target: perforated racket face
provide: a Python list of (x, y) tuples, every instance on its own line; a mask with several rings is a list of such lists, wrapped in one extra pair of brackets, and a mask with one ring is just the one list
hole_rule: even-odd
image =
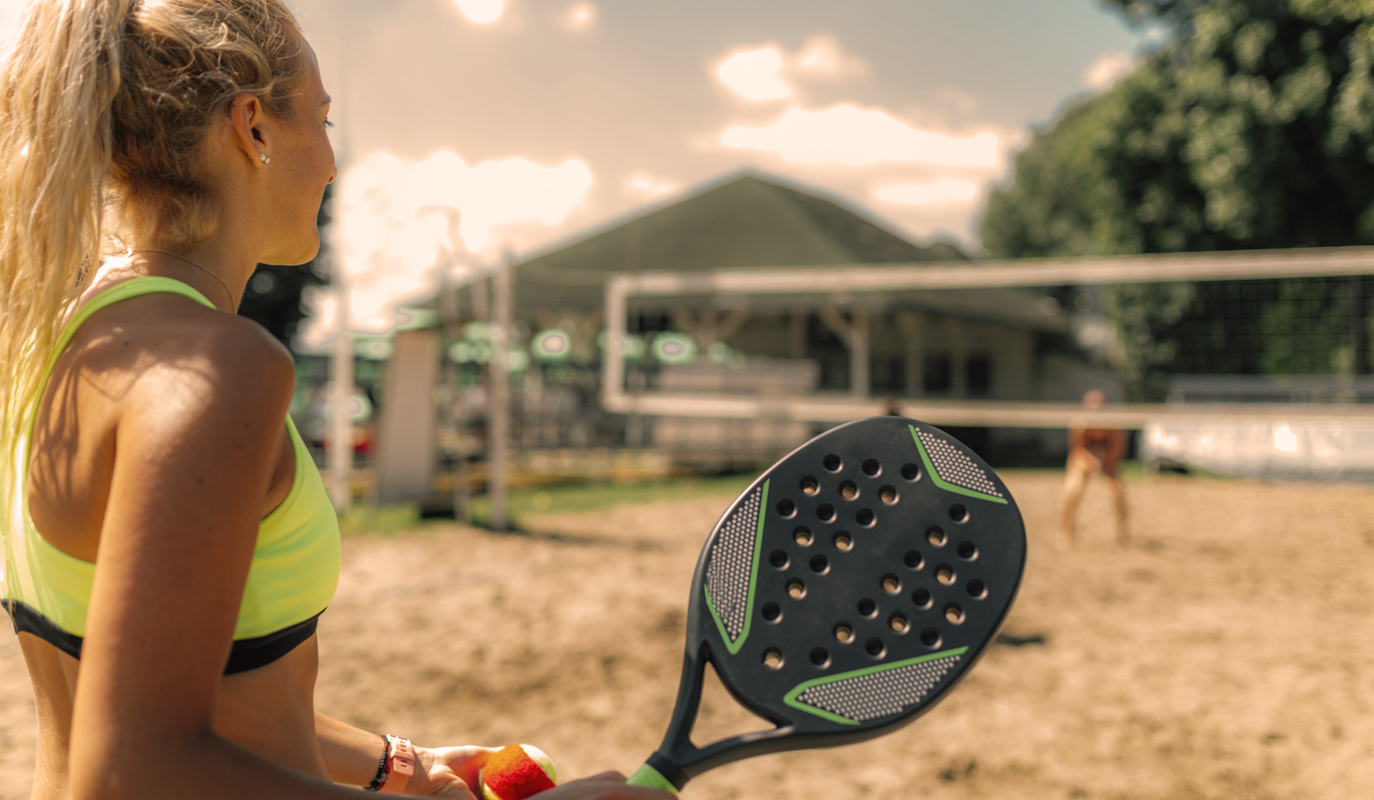
[(804, 735), (849, 734), (883, 730), (912, 720), (957, 682), (1000, 627), (1018, 588), (1027, 549), (1021, 516), (1006, 486), (973, 452), (938, 429), (903, 418), (881, 417), (848, 423), (811, 440), (767, 471), (730, 507), (709, 538), (698, 566), (689, 629), (689, 653), (704, 643), (723, 682), (738, 700), (763, 716)]

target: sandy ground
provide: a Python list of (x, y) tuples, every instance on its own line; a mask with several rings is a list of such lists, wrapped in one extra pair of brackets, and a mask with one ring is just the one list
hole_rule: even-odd
[[(1032, 545), (1026, 581), (1005, 632), (1029, 644), (995, 646), (956, 693), (920, 721), (886, 738), (835, 750), (766, 757), (723, 768), (689, 783), (684, 796), (701, 800), (751, 797), (1102, 798), (1354, 798), (1374, 795), (1374, 491), (1368, 487), (1264, 484), (1175, 477), (1139, 478), (1128, 486), (1137, 524), (1134, 546), (1123, 552), (1113, 542), (1101, 486), (1089, 485), (1079, 547), (1063, 554), (1050, 545), (1061, 477), (1050, 473), (1012, 473), (1007, 481), (1025, 512)], [(546, 749), (569, 777), (612, 767), (630, 773), (657, 746), (671, 709), (680, 665), (686, 593), (701, 542), (730, 497), (526, 518), (531, 535), (495, 535), (448, 525), (393, 536), (349, 538), (341, 590), (321, 626), (323, 661), (317, 700), (322, 710), (373, 730), (406, 734), (422, 744), (533, 742)], [(26, 674), (11, 634), (0, 644), (0, 798), (26, 798), (32, 767), (33, 713)], [(758, 727), (718, 690), (708, 696), (698, 735)], [(391, 648), (372, 646), (380, 632), (390, 632)]]

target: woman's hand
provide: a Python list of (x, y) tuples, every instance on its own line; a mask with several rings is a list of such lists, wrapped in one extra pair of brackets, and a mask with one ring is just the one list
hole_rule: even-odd
[(534, 796), (542, 800), (677, 800), (677, 795), (661, 790), (641, 787), (633, 787), (625, 784), (626, 777), (619, 772), (609, 771), (587, 778), (567, 783)]
[[(487, 759), (500, 749), (472, 746), (440, 748), (416, 748), (416, 772), (407, 785), (406, 794), (482, 800), (480, 772)], [(625, 785), (625, 776), (618, 772), (611, 771), (567, 783), (535, 796), (543, 800), (675, 800), (675, 796), (668, 792)]]
[(487, 759), (500, 749), (475, 746), (433, 748), (415, 747), (416, 755), (415, 773), (407, 783), (405, 793), (414, 795), (481, 799), (480, 772)]

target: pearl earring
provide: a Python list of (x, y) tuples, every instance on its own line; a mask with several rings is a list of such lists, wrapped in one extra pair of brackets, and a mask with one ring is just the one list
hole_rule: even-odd
[(270, 163), (270, 159), (268, 155), (264, 154), (260, 154), (259, 157), (260, 160), (263, 165), (266, 165)]

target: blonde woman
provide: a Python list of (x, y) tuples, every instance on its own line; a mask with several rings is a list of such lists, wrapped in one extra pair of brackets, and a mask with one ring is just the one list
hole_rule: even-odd
[[(317, 658), (315, 623), (335, 591), (340, 558), (337, 525), (317, 473), (286, 413), (294, 382), (292, 358), (260, 327), (233, 314), (256, 263), (303, 264), (317, 253), (316, 211), (336, 169), (326, 130), (329, 103), (313, 52), (281, 0), (35, 0), (22, 17), (23, 29), (0, 71), (0, 354), (5, 550), (3, 604), (13, 620), (35, 690), (39, 727), (34, 795), (37, 800), (141, 798), (347, 798), (367, 787), (384, 792), (465, 797), (488, 750), (472, 747), (429, 749), (350, 727), (312, 710)], [(548, 791), (550, 798), (666, 798), (605, 775)]]

